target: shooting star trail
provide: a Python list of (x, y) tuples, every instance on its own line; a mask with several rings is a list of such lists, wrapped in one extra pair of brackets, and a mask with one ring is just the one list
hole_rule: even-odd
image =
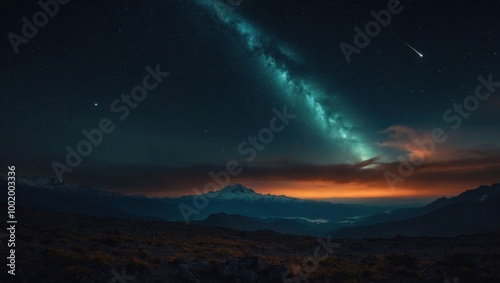
[(403, 41), (406, 45), (414, 51), (421, 57), (423, 57), (423, 54), (419, 52), (414, 48), (407, 43)]

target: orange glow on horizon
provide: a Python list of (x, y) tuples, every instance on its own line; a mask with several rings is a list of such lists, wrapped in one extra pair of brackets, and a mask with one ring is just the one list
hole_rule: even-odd
[(414, 183), (413, 186), (398, 186), (393, 189), (384, 182), (371, 185), (356, 183), (338, 184), (325, 181), (291, 181), (285, 182), (281, 181), (275, 182), (257, 182), (247, 181), (241, 183), (246, 186), (253, 189), (257, 192), (265, 194), (282, 195), (299, 198), (308, 199), (353, 198), (419, 198), (440, 197), (445, 196), (449, 197), (459, 194), (468, 189), (477, 187), (477, 185), (470, 186), (466, 184), (462, 186), (456, 186), (456, 184), (437, 184), (433, 188), (425, 184)]
[[(340, 199), (401, 198), (428, 198), (451, 197), (455, 196), (467, 190), (476, 188), (482, 185), (492, 185), (495, 181), (480, 183), (473, 180), (467, 182), (450, 180), (446, 181), (439, 180), (425, 181), (416, 179), (408, 180), (404, 183), (397, 184), (395, 188), (391, 188), (382, 177), (381, 180), (376, 182), (368, 183), (350, 182), (352, 183), (337, 183), (330, 181), (318, 180), (314, 181), (306, 180), (265, 180), (241, 179), (231, 180), (230, 185), (238, 183), (257, 192), (262, 194), (283, 195), (290, 197), (305, 199)], [(196, 190), (187, 188), (183, 189), (180, 188), (172, 194), (166, 195), (164, 190), (160, 187), (152, 193), (146, 195), (153, 197), (179, 197), (187, 195), (194, 195), (206, 193), (201, 185), (199, 186), (193, 186)], [(211, 191), (223, 188), (211, 188)]]
[(412, 189), (401, 189), (393, 190), (389, 187), (370, 187), (360, 184), (333, 184), (329, 182), (322, 182), (318, 181), (314, 182), (310, 182), (300, 181), (293, 184), (283, 184), (266, 186), (263, 191), (275, 195), (283, 195), (300, 198), (311, 199), (334, 198), (363, 198), (386, 197), (413, 197), (419, 195), (419, 191)]

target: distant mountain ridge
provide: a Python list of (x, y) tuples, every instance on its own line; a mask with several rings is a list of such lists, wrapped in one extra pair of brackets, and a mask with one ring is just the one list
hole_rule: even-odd
[(209, 192), (205, 194), (209, 199), (222, 201), (229, 200), (246, 200), (251, 202), (254, 201), (259, 201), (263, 200), (271, 202), (288, 202), (292, 201), (299, 202), (304, 202), (304, 200), (283, 195), (276, 195), (256, 193), (253, 189), (248, 188), (238, 183), (239, 184), (231, 185), (227, 186), (220, 190), (212, 192)]
[(238, 215), (230, 215), (222, 212), (220, 213), (212, 214), (206, 219), (194, 222), (194, 223), (212, 227), (222, 227), (245, 231), (251, 231), (268, 230), (281, 233), (295, 235), (304, 235), (323, 236), (327, 232), (326, 229), (317, 229), (313, 223), (309, 223), (305, 221), (286, 219), (281, 218), (275, 219), (261, 219)]
[[(36, 176), (32, 177), (18, 177), (16, 180), (18, 186), (23, 186), (30, 187), (36, 189), (40, 189), (57, 192), (64, 193), (83, 193), (81, 192), (103, 195), (119, 197), (124, 197), (147, 198), (143, 195), (137, 194), (139, 195), (128, 196), (120, 193), (107, 191), (102, 189), (90, 186), (78, 186), (63, 180), (63, 182), (53, 177), (45, 176)], [(7, 180), (5, 176), (0, 176), (4, 182)]]
[(439, 198), (425, 206), (421, 207), (405, 208), (396, 209), (386, 213), (373, 215), (359, 222), (360, 225), (370, 225), (392, 221), (403, 220), (412, 217), (423, 215), (437, 209), (454, 203), (458, 203), (466, 201), (480, 201), (500, 194), (500, 183), (495, 183), (490, 186), (486, 186), (484, 185), (477, 188), (468, 190), (454, 197), (448, 198), (445, 197)]
[[(303, 202), (306, 200), (302, 199), (296, 198), (283, 195), (261, 194), (256, 192), (252, 189), (246, 187), (238, 183), (233, 185), (229, 185), (219, 190), (215, 191), (211, 191), (202, 195), (213, 201), (220, 201), (241, 200), (251, 202), (257, 201), (278, 202)], [(187, 200), (191, 199), (196, 195), (187, 195), (176, 198), (168, 197), (162, 198), (163, 201), (168, 202), (171, 200)]]
[[(42, 176), (44, 177), (16, 177), (16, 203), (43, 210), (76, 213), (104, 217), (115, 217), (148, 220), (169, 220), (173, 221), (182, 219), (177, 214), (177, 208), (166, 204), (154, 199), (147, 198), (141, 195), (133, 196), (129, 196), (114, 192), (110, 192), (89, 186), (77, 186), (65, 181), (60, 181), (55, 178)], [(7, 184), (7, 180), (6, 176), (0, 176), (2, 186)]]
[[(105, 191), (91, 186), (77, 186), (65, 181), (60, 181), (52, 177), (17, 177), (17, 200), (19, 204), (43, 210), (76, 213), (104, 217), (111, 217), (149, 219), (171, 221), (185, 221), (179, 209), (180, 204), (192, 205), (195, 197), (204, 197), (210, 200), (210, 204), (193, 216), (189, 221), (201, 221), (208, 218), (214, 214), (223, 213), (229, 215), (228, 219), (233, 219), (239, 215), (259, 222), (258, 226), (268, 230), (272, 222), (276, 231), (287, 233), (293, 230), (295, 234), (306, 234), (317, 235), (336, 228), (348, 226), (352, 224), (350, 219), (367, 216), (385, 211), (388, 207), (336, 204), (326, 202), (305, 200), (281, 195), (261, 194), (240, 184), (231, 185), (217, 191), (207, 193), (201, 196), (184, 196), (177, 198), (149, 198), (141, 195), (129, 196), (118, 193)], [(323, 223), (312, 225), (303, 219), (320, 219)], [(1, 176), (1, 182), (6, 184), (6, 176)], [(206, 223), (211, 225), (210, 218)]]
[(387, 207), (374, 206), (350, 204), (336, 204), (324, 201), (318, 201), (295, 198), (282, 195), (278, 196), (269, 194), (262, 194), (255, 191), (240, 184), (226, 186), (226, 187), (220, 190), (206, 193), (201, 195), (190, 195), (177, 198), (161, 198), (160, 201), (172, 205), (178, 205), (181, 203), (195, 207), (195, 198), (203, 198), (209, 201), (209, 205), (204, 208), (199, 210), (197, 215), (193, 215), (193, 220), (202, 220), (208, 218), (210, 215), (222, 212), (231, 215), (241, 215), (253, 218), (297, 218), (302, 217), (312, 219), (324, 219), (333, 227), (345, 226), (349, 224), (349, 219), (354, 219), (358, 217), (365, 217), (376, 213), (380, 213), (387, 210)]
[[(184, 196), (177, 198), (151, 198), (141, 195), (129, 196), (114, 192), (110, 192), (89, 186), (78, 186), (50, 177), (17, 177), (16, 203), (42, 210), (75, 213), (104, 217), (114, 217), (146, 220), (185, 221), (179, 209), (180, 204), (193, 205), (195, 198), (204, 197), (209, 200), (209, 204), (198, 211), (190, 221), (209, 226), (217, 226), (250, 231), (261, 230), (271, 230), (283, 233), (302, 235), (325, 235), (330, 232), (336, 237), (391, 237), (396, 235), (423, 236), (421, 235), (440, 236), (500, 231), (500, 224), (493, 215), (500, 215), (500, 184), (496, 183), (491, 186), (481, 186), (450, 198), (439, 198), (425, 206), (419, 207), (395, 209), (388, 211), (387, 207), (376, 206), (336, 204), (327, 202), (300, 199), (281, 195), (261, 194), (240, 184), (231, 185), (219, 190), (196, 196)], [(2, 186), (7, 186), (7, 179), (4, 174), (0, 179)]]
[(496, 183), (491, 186), (481, 186), (475, 189), (466, 191), (455, 197), (449, 198), (441, 198), (421, 208), (402, 209), (393, 211), (385, 215), (375, 215), (366, 219), (364, 222), (377, 221), (381, 221), (375, 224), (344, 228), (331, 232), (331, 235), (336, 238), (389, 238), (397, 235), (410, 236), (455, 236), (465, 234), (493, 233), (500, 232), (500, 218), (496, 216), (500, 214), (500, 184)]

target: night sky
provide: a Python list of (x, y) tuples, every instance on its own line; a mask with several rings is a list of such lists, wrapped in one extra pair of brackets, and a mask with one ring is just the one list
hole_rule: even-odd
[[(124, 193), (157, 196), (175, 196), (194, 193), (212, 180), (208, 173), (226, 170), (226, 165), (238, 162), (241, 172), (231, 177), (230, 183), (239, 182), (260, 192), (313, 198), (382, 197), (425, 197), (457, 194), (463, 190), (500, 181), (500, 1), (253, 1), (249, 0), (149, 1), (74, 1), (61, 5), (31, 39), (22, 39), (23, 16), (33, 23), (33, 15), (43, 9), (35, 2), (3, 1), (0, 18), (2, 30), (1, 55), (1, 172), (7, 172), (6, 165), (16, 165), (17, 174), (57, 176), (53, 164), (66, 165), (67, 146), (76, 150), (78, 142), (88, 140), (81, 131), (98, 129), (104, 118), (107, 131), (79, 165), (58, 177), (79, 184), (86, 184)], [(398, 11), (362, 49), (355, 45), (356, 26), (363, 31), (374, 18), (370, 11), (388, 10), (388, 5)], [(138, 102), (130, 101), (131, 91), (141, 89), (145, 80), (151, 89)], [(347, 59), (341, 48), (342, 41), (358, 50)], [(412, 160), (414, 170), (403, 168), (404, 160)], [(256, 146), (248, 139), (257, 136)], [(269, 130), (272, 120), (276, 131)], [(290, 119), (283, 118), (284, 109)]]

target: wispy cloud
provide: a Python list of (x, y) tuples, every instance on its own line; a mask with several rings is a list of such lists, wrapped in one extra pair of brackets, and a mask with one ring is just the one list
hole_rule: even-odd
[[(388, 170), (397, 173), (399, 161), (382, 161), (377, 157), (354, 164), (315, 164), (289, 158), (257, 160), (250, 166), (244, 166), (242, 172), (236, 177), (231, 177), (230, 183), (241, 183), (251, 187), (262, 193), (281, 193), (296, 196), (335, 197), (340, 195), (344, 197), (383, 196), (408, 196), (451, 195), (484, 184), (489, 184), (500, 181), (500, 146), (496, 144), (484, 144), (475, 147), (459, 149), (446, 148), (439, 151), (440, 156), (445, 158), (429, 160), (420, 165), (412, 177), (403, 183), (394, 191), (388, 189), (383, 173)], [(106, 189), (131, 194), (143, 194), (153, 196), (176, 196), (192, 194), (195, 187), (202, 191), (205, 184), (212, 181), (209, 172), (219, 172), (225, 170), (225, 165), (207, 163), (181, 167), (158, 165), (154, 166), (120, 165), (110, 164), (97, 167), (90, 163), (86, 163), (77, 174), (71, 174), (69, 181), (79, 184), (96, 186)], [(423, 136), (406, 127), (393, 128), (392, 134), (398, 139), (389, 143), (410, 153), (413, 148), (404, 144), (407, 136)], [(35, 172), (40, 172), (40, 168), (32, 167)], [(23, 175), (29, 175), (29, 171), (24, 171)]]

